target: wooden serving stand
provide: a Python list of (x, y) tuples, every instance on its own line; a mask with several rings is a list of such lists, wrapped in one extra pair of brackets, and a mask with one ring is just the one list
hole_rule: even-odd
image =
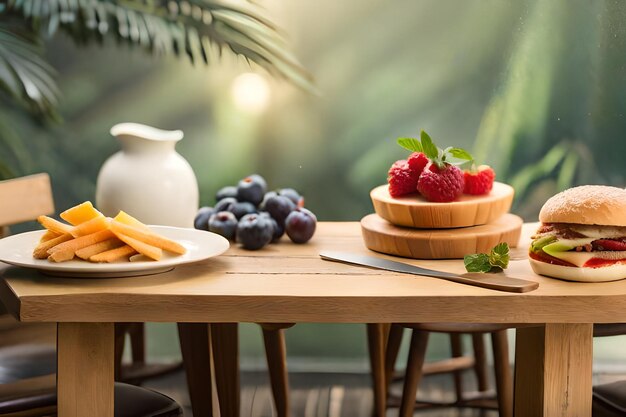
[(396, 226), (374, 214), (367, 215), (361, 221), (362, 234), (365, 244), (369, 249), (386, 254), (419, 259), (446, 259), (463, 258), (466, 254), (481, 253), (488, 253), (497, 243), (506, 242), (511, 247), (516, 247), (520, 237), (523, 220), (518, 216), (507, 213), (490, 223), (476, 226), (452, 229), (418, 229)]
[(503, 183), (495, 182), (492, 190), (488, 195), (478, 196), (462, 195), (458, 200), (448, 203), (435, 203), (425, 200), (421, 195), (417, 194), (396, 198), (390, 196), (387, 185), (383, 185), (373, 189), (370, 194), (375, 211), (380, 217), (395, 225), (417, 228), (439, 229), (444, 228), (458, 228), (479, 225), (493, 222), (509, 211), (515, 193), (512, 187)]
[(387, 185), (382, 185), (373, 189), (370, 194), (376, 214), (365, 216), (361, 221), (361, 229), (365, 244), (369, 249), (390, 255), (421, 259), (461, 259), (468, 254), (489, 252), (493, 246), (504, 241), (511, 247), (516, 247), (520, 237), (523, 220), (518, 216), (508, 213), (512, 203), (514, 192), (513, 187), (496, 181), (490, 194), (480, 196), (463, 195), (456, 201), (445, 203), (430, 202), (417, 193), (412, 195), (396, 198), (390, 196)]

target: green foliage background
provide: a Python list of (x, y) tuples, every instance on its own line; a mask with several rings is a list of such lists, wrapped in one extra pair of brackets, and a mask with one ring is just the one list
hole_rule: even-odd
[(625, 3), (611, 1), (557, 0), (495, 1), (376, 1), (311, 1), (267, 2), (269, 15), (277, 16), (299, 58), (314, 76), (321, 95), (309, 94), (285, 82), (267, 77), (273, 93), (269, 107), (260, 116), (244, 112), (233, 103), (229, 85), (237, 74), (250, 70), (246, 63), (225, 57), (219, 65), (194, 67), (169, 57), (152, 57), (105, 39), (101, 47), (79, 48), (61, 34), (45, 44), (46, 56), (57, 71), (62, 96), (59, 112), (65, 123), (36, 123), (17, 109), (3, 106), (0, 159), (17, 174), (48, 170), (53, 177), (59, 208), (93, 197), (95, 180), (100, 164), (118, 148), (107, 129), (119, 121), (135, 121), (186, 131), (178, 151), (190, 160), (200, 180), (202, 204), (211, 204), (216, 189), (254, 171), (265, 175), (273, 186), (295, 186), (307, 196), (307, 204), (324, 219), (355, 220), (371, 210), (367, 191), (385, 180), (386, 168), (404, 152), (392, 143), (395, 137), (416, 134), (423, 127), (442, 145), (462, 146), (474, 151), (479, 161), (495, 166), (499, 179), (515, 184), (518, 194), (515, 209), (531, 221), (545, 198), (560, 189), (582, 183), (602, 183), (624, 186), (625, 120)]

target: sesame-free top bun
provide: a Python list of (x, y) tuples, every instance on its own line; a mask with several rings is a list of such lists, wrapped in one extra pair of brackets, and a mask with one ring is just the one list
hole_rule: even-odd
[(568, 223), (613, 226), (626, 226), (626, 190), (621, 188), (597, 185), (587, 185), (571, 188), (559, 193), (547, 200), (539, 213), (539, 220), (544, 223)]

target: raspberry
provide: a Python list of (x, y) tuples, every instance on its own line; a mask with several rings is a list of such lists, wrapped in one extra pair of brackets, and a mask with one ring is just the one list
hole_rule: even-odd
[(389, 193), (393, 197), (397, 197), (416, 192), (418, 176), (413, 171), (406, 160), (397, 160), (391, 167), (388, 172)]
[(422, 171), (429, 162), (428, 158), (424, 153), (420, 152), (414, 152), (408, 157), (407, 161), (412, 171), (413, 171), (417, 179), (421, 175)]
[(495, 177), (495, 173), (493, 169), (486, 165), (479, 166), (477, 171), (464, 171), (464, 176), (465, 184), (463, 192), (466, 194), (475, 195), (482, 195), (487, 194), (491, 191)]
[(449, 202), (455, 200), (462, 193), (464, 186), (464, 180), (463, 173), (458, 167), (446, 164), (441, 170), (436, 164), (429, 163), (423, 171), (418, 181), (417, 189), (428, 201), (439, 202)]

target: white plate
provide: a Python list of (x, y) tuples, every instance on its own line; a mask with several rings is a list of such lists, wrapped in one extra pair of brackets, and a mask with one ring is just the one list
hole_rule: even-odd
[(164, 251), (163, 258), (158, 261), (148, 261), (105, 263), (92, 263), (80, 260), (75, 260), (58, 263), (33, 258), (32, 254), (45, 230), (35, 231), (9, 236), (0, 240), (0, 261), (17, 266), (35, 269), (49, 275), (69, 277), (81, 277), (98, 278), (121, 277), (154, 274), (170, 271), (179, 265), (201, 261), (224, 253), (229, 247), (228, 240), (217, 234), (200, 230), (162, 226), (148, 226), (154, 231), (183, 245), (188, 251), (183, 255), (174, 255)]

